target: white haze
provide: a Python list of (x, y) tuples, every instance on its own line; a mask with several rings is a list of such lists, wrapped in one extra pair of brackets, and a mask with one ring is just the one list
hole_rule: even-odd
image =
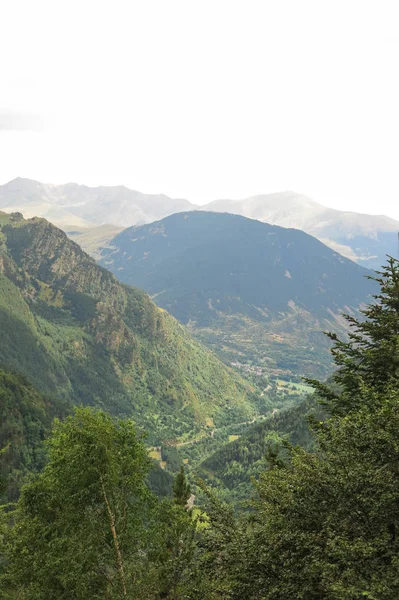
[(381, 0), (309, 1), (201, 0), (81, 1), (3, 0), (0, 11), (1, 23), (0, 50), (2, 61), (0, 88), (0, 184), (18, 176), (54, 183), (73, 181), (90, 185), (124, 185), (148, 193), (161, 193), (202, 204), (217, 198), (236, 198), (292, 189), (331, 207), (399, 217), (399, 92), (397, 66), (399, 57), (398, 2)]

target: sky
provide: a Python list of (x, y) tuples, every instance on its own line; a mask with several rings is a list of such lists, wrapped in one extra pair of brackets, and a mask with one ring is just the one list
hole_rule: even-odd
[(399, 27), (399, 3), (395, 0), (259, 0), (128, 0), (124, 1), (58, 0), (2, 0), (0, 47), (0, 184), (20, 176), (50, 183), (75, 182), (90, 185), (124, 185), (146, 193), (163, 193), (201, 204), (219, 198), (242, 198), (256, 194), (290, 190), (308, 195), (326, 206), (399, 218)]

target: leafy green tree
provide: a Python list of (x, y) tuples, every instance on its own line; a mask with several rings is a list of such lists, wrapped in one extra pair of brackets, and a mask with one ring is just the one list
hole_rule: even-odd
[(173, 600), (182, 600), (187, 598), (187, 590), (192, 587), (191, 573), (196, 560), (197, 535), (196, 528), (197, 521), (193, 517), (190, 510), (181, 505), (165, 500), (159, 506), (153, 538), (156, 542), (155, 552), (157, 557), (150, 557), (158, 566), (157, 576), (158, 580), (157, 588), (159, 594), (153, 598)]
[(153, 585), (148, 581), (147, 548), (148, 523), (154, 500), (145, 483), (150, 464), (144, 444), (137, 436), (131, 421), (115, 421), (105, 413), (81, 408), (63, 422), (57, 422), (48, 444), (49, 462), (37, 479), (24, 487), (14, 519), (9, 559), (11, 564), (6, 585), (17, 590), (17, 597), (37, 600), (53, 598), (77, 600), (136, 597)]
[(319, 453), (311, 454), (300, 448), (291, 448), (291, 462), (283, 466), (277, 466), (264, 473), (258, 486), (259, 497), (256, 503), (250, 534), (244, 542), (247, 547), (247, 559), (236, 587), (237, 597), (257, 597), (256, 592), (266, 599), (310, 598), (358, 599), (364, 597), (388, 600), (399, 596), (397, 572), (399, 561), (399, 546), (397, 538), (399, 519), (399, 488), (397, 484), (399, 470), (398, 445), (396, 432), (399, 425), (399, 395), (397, 390), (386, 390), (383, 400), (375, 394), (376, 409), (372, 412), (365, 406), (338, 421), (332, 419), (319, 426), (317, 433)]
[(233, 507), (221, 501), (217, 494), (208, 488), (202, 480), (198, 479), (197, 483), (205, 494), (208, 500), (206, 508), (207, 520), (207, 525), (198, 541), (197, 558), (192, 575), (192, 584), (188, 598), (198, 600), (205, 598), (209, 600), (229, 599), (233, 598), (234, 592), (237, 587), (237, 575), (243, 567), (245, 547), (244, 543), (247, 539), (246, 533), (249, 523), (246, 516), (234, 514)]
[(186, 597), (187, 590), (191, 587), (191, 574), (196, 555), (197, 536), (196, 531), (197, 520), (192, 515), (192, 511), (187, 506), (187, 502), (191, 494), (191, 491), (182, 466), (174, 481), (173, 490), (173, 500), (166, 499), (158, 505), (157, 513), (154, 518), (155, 526), (151, 535), (153, 541), (154, 553), (150, 556), (150, 560), (158, 565), (157, 577), (158, 581), (157, 587), (160, 599), (181, 600)]

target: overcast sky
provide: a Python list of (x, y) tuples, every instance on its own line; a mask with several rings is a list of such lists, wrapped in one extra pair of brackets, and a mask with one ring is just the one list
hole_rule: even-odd
[(91, 185), (123, 184), (144, 192), (159, 192), (201, 203), (218, 198), (235, 198), (290, 189), (308, 195), (328, 206), (372, 213), (384, 213), (399, 219), (399, 2), (379, 0), (290, 0), (200, 0), (91, 1), (87, 0), (2, 0), (0, 47), (0, 184), (19, 175), (52, 183), (74, 181)]

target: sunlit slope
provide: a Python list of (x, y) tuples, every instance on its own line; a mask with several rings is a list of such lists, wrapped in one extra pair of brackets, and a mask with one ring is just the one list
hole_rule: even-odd
[(194, 341), (186, 330), (171, 316), (157, 307), (144, 292), (121, 284), (105, 269), (100, 267), (61, 231), (42, 219), (24, 220), (18, 216), (2, 215), (0, 222), (0, 363), (24, 373), (39, 389), (72, 403), (96, 405), (118, 414), (132, 415), (138, 423), (147, 429), (154, 440), (190, 435), (207, 429), (209, 421), (233, 421), (256, 411), (256, 399), (251, 387), (218, 361), (211, 352)]

